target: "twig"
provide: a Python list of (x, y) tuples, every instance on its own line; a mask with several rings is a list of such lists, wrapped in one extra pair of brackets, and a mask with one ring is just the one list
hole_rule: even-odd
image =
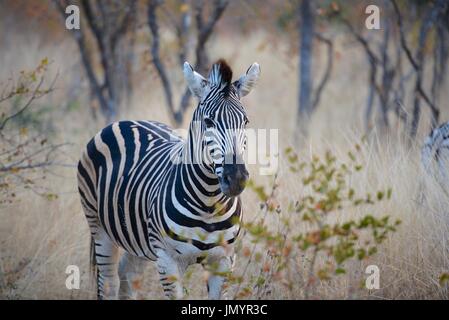
[[(172, 88), (164, 65), (160, 57), (160, 40), (156, 10), (163, 4), (163, 0), (149, 0), (147, 14), (148, 22), (152, 36), (151, 49), (152, 61), (161, 80), (164, 92), (166, 103), (173, 123), (177, 125), (181, 124), (185, 113), (189, 105), (191, 94), (188, 88), (185, 89), (180, 101), (179, 107), (176, 111), (173, 101)], [(230, 0), (213, 0), (213, 9), (207, 22), (203, 19), (204, 2), (200, 0), (194, 1), (194, 11), (197, 31), (197, 35), (195, 51), (195, 69), (200, 73), (205, 73), (208, 62), (207, 52), (205, 46), (211, 35), (216, 24), (223, 14)], [(184, 13), (181, 18), (180, 26), (175, 22), (174, 18), (170, 13), (168, 16), (171, 24), (175, 26), (180, 46), (180, 51), (178, 55), (178, 60), (182, 65), (187, 55), (186, 38), (189, 25), (189, 13)]]
[(419, 98), (422, 97), (431, 110), (432, 114), (432, 126), (435, 127), (438, 121), (440, 111), (428, 96), (423, 88), (422, 83), (423, 55), (424, 45), (427, 37), (428, 31), (432, 25), (433, 25), (441, 7), (446, 5), (444, 1), (439, 0), (429, 11), (426, 19), (422, 22), (419, 39), (419, 45), (416, 59), (407, 44), (403, 28), (403, 19), (399, 8), (395, 0), (391, 0), (397, 19), (399, 29), (401, 45), (409, 61), (416, 73), (417, 77), (415, 87), (414, 118), (412, 122), (411, 132), (411, 136), (415, 137), (418, 125), (420, 112)]
[[(61, 143), (63, 144), (52, 145), (42, 148), (34, 152), (33, 153), (22, 158), (9, 165), (0, 167), (0, 172), (5, 172), (13, 170), (18, 170), (31, 169), (39, 167), (49, 166), (54, 163), (48, 160), (52, 152), (61, 147), (67, 145), (67, 143)], [(45, 157), (45, 161), (38, 163), (34, 164), (22, 165), (25, 161), (28, 161), (43, 153), (48, 150), (48, 151)]]
[(147, 11), (148, 22), (149, 26), (152, 36), (151, 51), (152, 57), (152, 61), (156, 69), (161, 80), (164, 91), (167, 106), (169, 110), (171, 118), (173, 123), (177, 123), (176, 114), (173, 103), (172, 98), (172, 92), (171, 85), (166, 72), (165, 67), (162, 62), (160, 56), (159, 50), (160, 44), (160, 40), (159, 31), (156, 12), (157, 8), (161, 5), (162, 1), (160, 0), (149, 0)]
[[(21, 109), (5, 118), (0, 125), (0, 131), (2, 131), (8, 122), (12, 119), (22, 114), (25, 110), (29, 108), (29, 107), (35, 99), (37, 99), (43, 96), (42, 91), (41, 93), (40, 89), (44, 81), (44, 77), (41, 77), (41, 78), (38, 84), (34, 90), (30, 98), (27, 102)], [(52, 89), (54, 82), (53, 83), (49, 90), (45, 90), (44, 94), (49, 93)], [(54, 81), (56, 80), (57, 76), (56, 77)]]
[[(241, 275), (242, 279), (246, 274), (248, 270), (249, 266), (253, 259), (257, 245), (257, 242), (255, 242), (252, 247), (250, 255), (247, 262)], [(268, 199), (272, 199), (274, 196), (277, 186), (277, 173), (274, 177), (273, 187), (272, 188), (269, 197), (268, 195)], [(267, 202), (265, 202), (264, 205), (263, 215), (261, 221), (262, 224), (264, 224), (266, 217), (268, 213), (268, 207), (269, 207)], [(232, 299), (234, 300), (236, 299), (241, 287), (241, 282), (239, 282), (238, 286), (235, 292), (234, 298)], [(251, 223), (254, 223), (259, 214), (258, 213), (253, 219)]]
[(329, 39), (318, 33), (315, 33), (315, 37), (320, 41), (324, 43), (327, 47), (327, 62), (326, 66), (325, 71), (321, 80), (320, 81), (315, 93), (314, 99), (312, 104), (312, 108), (315, 109), (318, 105), (319, 104), (322, 92), (326, 85), (330, 77), (332, 71), (333, 65), (333, 43), (331, 39)]

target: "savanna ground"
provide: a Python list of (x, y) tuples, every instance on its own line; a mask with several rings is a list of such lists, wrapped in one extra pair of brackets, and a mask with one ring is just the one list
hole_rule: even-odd
[[(387, 299), (445, 299), (449, 297), (448, 286), (439, 284), (439, 276), (449, 269), (448, 245), (449, 229), (448, 196), (436, 182), (423, 174), (420, 164), (420, 148), (429, 124), (423, 120), (417, 139), (409, 144), (401, 135), (401, 124), (394, 125), (391, 133), (387, 137), (378, 135), (375, 130), (369, 137), (363, 138), (362, 114), (366, 96), (366, 59), (349, 40), (342, 38), (336, 44), (337, 55), (332, 76), (321, 103), (310, 124), (310, 139), (298, 153), (300, 158), (307, 161), (314, 155), (330, 150), (339, 160), (346, 161), (348, 152), (357, 144), (361, 145), (360, 157), (364, 169), (350, 180), (350, 185), (364, 192), (374, 192), (379, 189), (392, 188), (391, 199), (374, 205), (357, 207), (345, 212), (344, 216), (356, 217), (369, 213), (379, 217), (385, 214), (403, 221), (378, 249), (378, 253), (359, 262), (348, 263), (345, 273), (328, 280), (316, 280), (312, 299), (354, 298)], [(75, 163), (86, 142), (103, 126), (102, 121), (93, 119), (86, 106), (88, 87), (79, 64), (78, 51), (72, 39), (63, 36), (51, 41), (44, 34), (31, 32), (33, 25), (20, 27), (10, 38), (3, 31), (1, 39), (0, 74), (2, 81), (18, 70), (31, 69), (47, 56), (51, 62), (49, 69), (50, 74), (59, 73), (56, 90), (35, 103), (43, 110), (40, 116), (44, 127), (56, 141), (71, 142), (64, 150), (66, 162), (74, 167), (56, 168), (39, 183), (57, 197), (43, 197), (29, 190), (18, 188), (14, 202), (0, 206), (0, 297), (7, 299), (83, 299), (95, 297), (89, 282), (89, 231), (82, 212), (77, 191)], [(257, 31), (245, 36), (222, 32), (210, 42), (211, 59), (226, 58), (238, 76), (255, 60), (261, 65), (262, 75), (257, 87), (244, 101), (252, 128), (279, 129), (280, 155), (278, 178), (278, 201), (283, 211), (290, 200), (298, 199), (304, 190), (297, 175), (292, 175), (283, 152), (291, 143), (295, 125), (297, 90), (297, 63), (289, 55), (286, 40), (281, 40), (274, 46), (266, 45), (265, 35)], [(133, 95), (120, 115), (120, 119), (147, 119), (168, 122), (161, 86), (151, 66), (143, 62)], [(191, 299), (205, 298), (206, 294), (203, 270), (196, 265), (184, 281)], [(153, 263), (148, 263), (141, 298), (160, 299), (163, 295)], [(285, 283), (272, 279), (270, 299), (300, 299), (304, 297), (304, 286), (298, 285), (287, 291)], [(248, 221), (260, 214), (260, 201), (250, 189), (243, 193), (244, 217)], [(372, 264), (380, 268), (380, 290), (369, 290), (360, 286), (366, 277), (365, 267)], [(78, 265), (81, 271), (81, 289), (69, 291), (65, 285), (67, 265)], [(238, 253), (236, 274), (242, 273), (249, 260), (245, 247), (250, 247), (249, 237), (245, 235)], [(303, 267), (309, 257), (298, 254), (295, 273), (292, 279), (297, 285), (307, 277), (307, 270)], [(269, 176), (259, 176), (257, 166), (250, 166), (251, 177), (258, 183), (268, 186), (274, 179)], [(183, 87), (182, 70), (174, 67), (169, 73), (177, 82), (177, 95)], [(443, 112), (441, 119), (448, 120), (449, 90), (446, 90), (442, 108)], [(245, 276), (259, 272), (260, 265), (251, 262)], [(304, 229), (306, 224), (296, 223), (295, 228)], [(317, 64), (325, 58), (318, 53)], [(325, 263), (326, 257), (320, 257), (318, 263)]]

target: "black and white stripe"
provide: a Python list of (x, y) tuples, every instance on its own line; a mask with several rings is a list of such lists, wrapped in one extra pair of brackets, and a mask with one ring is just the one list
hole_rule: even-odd
[[(202, 92), (199, 105), (194, 112), (187, 139), (183, 140), (164, 124), (152, 121), (122, 121), (113, 123), (102, 130), (91, 139), (81, 157), (78, 167), (78, 182), (82, 205), (91, 230), (93, 250), (97, 272), (98, 298), (135, 297), (137, 284), (141, 281), (145, 261), (156, 261), (165, 294), (168, 298), (179, 298), (183, 295), (180, 279), (188, 265), (199, 262), (218, 265), (219, 272), (230, 270), (232, 253), (229, 249), (239, 233), (239, 222), (243, 211), (239, 196), (228, 196), (223, 191), (223, 168), (229, 156), (235, 161), (241, 159), (246, 142), (244, 130), (248, 120), (239, 99), (243, 95), (239, 87), (249, 88), (243, 77), (231, 85), (228, 66), (221, 61), (214, 65), (207, 81), (201, 83), (185, 74), (192, 92)], [(209, 297), (220, 298), (224, 277), (211, 275), (208, 281)], [(125, 254), (120, 258), (119, 248), (125, 249)], [(193, 77), (199, 76), (191, 68)]]
[(424, 144), (421, 150), (421, 158), (423, 166), (427, 173), (437, 177), (441, 181), (443, 180), (447, 182), (449, 178), (449, 122), (443, 124), (439, 127), (432, 130), (432, 131), (425, 139)]

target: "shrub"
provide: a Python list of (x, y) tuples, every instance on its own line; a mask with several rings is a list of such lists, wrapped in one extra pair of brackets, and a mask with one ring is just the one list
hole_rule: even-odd
[(37, 179), (45, 177), (44, 170), (55, 165), (56, 152), (63, 144), (56, 145), (49, 142), (48, 136), (29, 127), (39, 120), (36, 116), (40, 110), (34, 110), (34, 102), (52, 92), (55, 79), (48, 87), (45, 82), (45, 77), (49, 61), (45, 57), (33, 71), (21, 71), (16, 81), (11, 79), (6, 83), (0, 83), (0, 205), (13, 202), (16, 198), (16, 186), (32, 190), (51, 200), (57, 196), (44, 190), (38, 186)]
[[(389, 215), (378, 217), (372, 214), (364, 214), (355, 218), (349, 218), (347, 212), (361, 206), (371, 206), (377, 203), (390, 200), (392, 193), (390, 188), (378, 191), (373, 194), (351, 187), (350, 181), (363, 171), (363, 166), (356, 161), (361, 148), (357, 145), (354, 152), (348, 152), (348, 162), (339, 161), (329, 150), (323, 157), (314, 156), (311, 161), (301, 161), (296, 153), (290, 147), (284, 151), (290, 167), (290, 174), (295, 175), (304, 193), (285, 204), (280, 204), (279, 195), (293, 196), (291, 191), (278, 184), (278, 176), (276, 175), (268, 191), (262, 186), (250, 181), (248, 187), (255, 192), (261, 203), (261, 211), (253, 221), (241, 223), (246, 239), (250, 241), (250, 246), (243, 244), (237, 248), (246, 261), (242, 269), (229, 276), (229, 282), (236, 286), (234, 298), (262, 298), (270, 296), (272, 282), (278, 282), (290, 292), (301, 292), (305, 299), (310, 298), (318, 282), (330, 281), (347, 272), (346, 264), (352, 261), (362, 261), (377, 253), (380, 245), (391, 233), (395, 232), (400, 220), (392, 221)], [(318, 263), (319, 256), (324, 263)]]

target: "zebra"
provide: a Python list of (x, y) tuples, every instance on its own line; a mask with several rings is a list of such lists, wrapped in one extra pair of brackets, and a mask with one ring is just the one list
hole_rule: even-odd
[(260, 74), (260, 65), (254, 62), (239, 79), (232, 83), (232, 70), (224, 60), (220, 59), (212, 66), (207, 79), (195, 71), (189, 63), (185, 62), (183, 68), (184, 77), (192, 94), (199, 100), (189, 127), (187, 138), (183, 138), (167, 125), (154, 121), (121, 121), (112, 123), (100, 131), (89, 141), (80, 158), (77, 175), (81, 202), (91, 233), (91, 266), (96, 273), (97, 299), (115, 299), (120, 298), (135, 299), (143, 278), (144, 267), (148, 261), (155, 261), (165, 297), (169, 299), (181, 299), (184, 295), (181, 279), (188, 266), (200, 263), (208, 270), (207, 289), (209, 299), (221, 299), (226, 273), (232, 271), (235, 255), (233, 245), (240, 231), (240, 223), (242, 216), (242, 204), (239, 197), (249, 177), (243, 158), (246, 142), (245, 128), (248, 123), (248, 117), (240, 99), (248, 94), (257, 82)]
[(429, 135), (425, 138), (423, 146), (421, 150), (421, 159), (422, 165), (427, 174), (434, 176), (446, 192), (446, 188), (449, 187), (449, 121), (441, 125), (437, 128), (433, 129)]

